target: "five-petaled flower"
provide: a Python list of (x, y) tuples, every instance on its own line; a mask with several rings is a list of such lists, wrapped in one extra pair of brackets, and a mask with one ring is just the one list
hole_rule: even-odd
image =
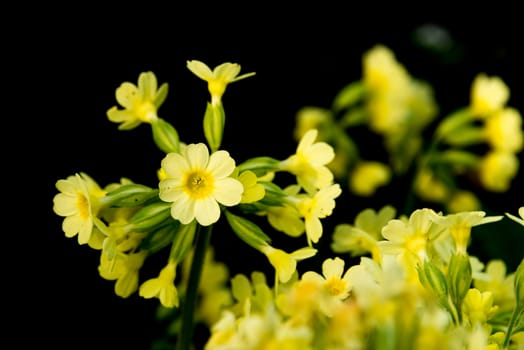
[(242, 183), (230, 176), (235, 168), (235, 162), (227, 151), (219, 150), (210, 155), (207, 146), (202, 143), (187, 145), (183, 153), (168, 153), (162, 161), (160, 166), (166, 177), (159, 182), (159, 198), (166, 202), (173, 202), (171, 209), (171, 214), (174, 219), (178, 220), (183, 224), (187, 224), (196, 219), (199, 224), (206, 226), (217, 222), (220, 216), (220, 204), (227, 206), (233, 206), (240, 203), (244, 189)]
[(203, 62), (196, 60), (187, 61), (187, 68), (198, 77), (203, 80), (207, 81), (208, 85), (208, 89), (211, 96), (211, 103), (214, 105), (219, 104), (228, 84), (255, 75), (255, 72), (239, 75), (241, 67), (239, 64), (226, 62), (217, 66), (212, 70)]

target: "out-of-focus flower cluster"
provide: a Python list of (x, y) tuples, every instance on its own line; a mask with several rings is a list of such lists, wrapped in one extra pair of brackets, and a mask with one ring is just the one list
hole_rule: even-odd
[[(524, 234), (524, 206), (515, 213), (486, 214), (474, 188), (503, 194), (509, 190), (519, 168), (518, 154), (524, 145), (520, 111), (508, 105), (510, 91), (501, 78), (480, 73), (472, 82), (469, 103), (442, 117), (430, 84), (412, 77), (389, 48), (378, 44), (363, 55), (363, 78), (347, 85), (336, 95), (330, 108), (308, 106), (298, 111), (294, 136), (298, 145), (292, 154), (280, 160), (264, 153), (239, 162), (221, 147), (227, 119), (222, 99), (228, 85), (256, 74), (240, 74), (240, 64), (226, 62), (212, 69), (199, 60), (187, 61), (187, 68), (207, 84), (210, 96), (202, 122), (205, 141), (186, 144), (174, 125), (160, 116), (159, 110), (168, 95), (168, 83), (159, 84), (153, 72), (140, 73), (137, 84), (125, 81), (115, 90), (118, 104), (108, 109), (107, 118), (122, 130), (131, 130), (143, 124), (150, 124), (153, 140), (163, 154), (157, 169), (151, 169), (154, 186), (139, 184), (127, 177), (103, 186), (83, 171), (58, 180), (53, 204), (55, 213), (63, 218), (62, 228), (66, 236), (99, 252), (98, 272), (103, 279), (114, 281), (114, 292), (124, 299), (137, 292), (141, 297), (159, 299), (159, 317), (170, 321), (165, 337), (156, 344), (159, 348), (188, 349), (194, 344), (193, 331), (198, 323), (209, 329), (203, 347), (208, 350), (247, 349), (518, 349), (524, 348), (524, 261), (512, 272), (501, 259), (483, 261), (468, 251), (475, 227), (487, 225), (497, 231), (501, 220), (512, 220), (516, 234)], [(212, 229), (219, 220), (256, 254), (266, 256), (268, 265), (231, 276), (229, 266), (215, 259), (215, 248), (211, 243)], [(411, 185), (405, 196), (406, 207), (359, 208), (359, 197), (371, 197), (398, 178), (409, 177)], [(325, 221), (331, 216), (344, 191), (352, 198), (351, 206), (359, 209), (357, 217), (346, 217), (327, 231)], [(143, 276), (144, 267), (152, 256), (166, 260), (162, 268), (154, 276)], [(321, 267), (304, 271), (299, 268), (300, 262), (321, 254)], [(274, 245), (274, 237), (282, 234), (298, 240), (295, 247)], [(329, 252), (318, 251), (319, 240), (330, 240)], [(379, 158), (367, 148), (383, 147), (386, 157)], [(362, 143), (364, 133), (380, 143)], [(428, 203), (419, 208), (415, 203)]]

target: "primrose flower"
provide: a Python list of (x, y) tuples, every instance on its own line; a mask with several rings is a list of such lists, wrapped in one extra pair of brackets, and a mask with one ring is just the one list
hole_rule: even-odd
[(519, 111), (513, 108), (504, 108), (496, 112), (485, 120), (485, 133), (488, 142), (494, 149), (509, 152), (517, 152), (522, 151), (524, 134), (522, 130), (522, 117)]
[(230, 177), (235, 168), (235, 162), (229, 155), (228, 151), (220, 150), (210, 155), (207, 146), (203, 143), (187, 145), (184, 153), (168, 153), (160, 164), (166, 176), (159, 184), (159, 198), (166, 202), (173, 202), (171, 209), (171, 216), (183, 224), (187, 224), (196, 219), (199, 224), (205, 226), (215, 223), (220, 218), (220, 208), (219, 203), (226, 206), (233, 206), (240, 203), (243, 191), (242, 183), (236, 179)]
[(60, 192), (53, 199), (54, 204), (53, 209), (57, 215), (65, 217), (63, 221), (62, 228), (68, 238), (78, 235), (78, 244), (85, 244), (89, 242), (93, 231), (94, 223), (94, 219), (98, 213), (101, 205), (101, 198), (107, 193), (90, 177), (84, 173), (68, 176), (67, 179), (57, 180), (56, 187)]
[(259, 182), (258, 184), (258, 179), (255, 173), (249, 170), (248, 170), (241, 173), (238, 177), (238, 179), (242, 184), (244, 188), (242, 195), (241, 203), (250, 203), (255, 202), (261, 199), (265, 196), (265, 188)]
[(221, 103), (221, 99), (226, 89), (227, 85), (245, 78), (255, 75), (255, 72), (248, 73), (238, 76), (241, 68), (239, 64), (227, 62), (215, 67), (212, 71), (206, 64), (197, 60), (191, 60), (187, 62), (187, 68), (198, 77), (208, 83), (208, 89), (211, 96), (212, 104), (216, 105)]
[(261, 247), (261, 251), (268, 259), (276, 271), (276, 280), (285, 283), (289, 281), (296, 270), (297, 261), (305, 259), (314, 256), (318, 250), (308, 247), (299, 249), (291, 253), (288, 253), (280, 249), (275, 248), (269, 245), (266, 245)]
[(374, 194), (378, 187), (385, 185), (391, 180), (391, 169), (384, 163), (373, 161), (363, 161), (357, 164), (350, 177), (350, 182), (349, 182), (352, 192), (358, 195), (368, 197)]
[(117, 129), (124, 130), (129, 130), (134, 128), (143, 123), (153, 123), (158, 119), (157, 112), (167, 96), (168, 84), (164, 83), (157, 90), (157, 79), (153, 72), (144, 72), (139, 75), (138, 81), (138, 85), (128, 82), (122, 83), (116, 91), (116, 101), (125, 109), (120, 109), (116, 106), (111, 107), (107, 112), (108, 119), (113, 122), (121, 123)]
[(449, 230), (449, 232), (454, 240), (457, 251), (465, 253), (468, 245), (472, 227), (501, 220), (504, 216), (491, 216), (485, 217), (486, 213), (483, 211), (471, 211), (469, 212), (462, 212), (453, 214), (449, 214), (445, 216), (439, 215), (434, 215), (432, 220)]
[(509, 152), (497, 150), (491, 150), (482, 158), (479, 166), (481, 183), (488, 190), (501, 193), (506, 191), (510, 188), (511, 182), (518, 172), (519, 166), (519, 161), (517, 156), (513, 152)]
[(326, 259), (322, 265), (322, 275), (319, 274), (313, 271), (308, 271), (303, 274), (302, 280), (311, 280), (323, 285), (330, 295), (342, 300), (348, 297), (351, 290), (351, 285), (349, 281), (349, 268), (344, 274), (344, 269), (345, 261), (338, 257), (333, 258), (335, 259)]
[(157, 297), (165, 308), (178, 307), (179, 304), (178, 293), (174, 283), (176, 275), (176, 262), (173, 260), (169, 260), (168, 264), (161, 270), (157, 278), (153, 278), (146, 281), (139, 287), (139, 296), (146, 298), (150, 298)]
[(304, 217), (305, 225), (305, 229), (309, 246), (313, 243), (317, 243), (322, 235), (323, 229), (320, 220), (332, 214), (332, 212), (335, 206), (335, 200), (342, 192), (341, 188), (339, 184), (335, 184), (321, 189), (312, 196), (303, 196), (298, 205), (298, 212)]
[(498, 109), (502, 109), (509, 99), (510, 92), (508, 86), (503, 82), (501, 78), (496, 76), (490, 77), (484, 73), (480, 73), (475, 78), (472, 84), (471, 90), (470, 107), (472, 112), (483, 119)]
[(297, 177), (298, 184), (302, 186), (307, 192), (313, 192), (321, 188), (329, 186), (333, 181), (334, 176), (326, 165), (334, 159), (335, 155), (333, 147), (325, 142), (314, 142), (318, 134), (318, 129), (310, 129), (304, 135), (297, 146), (296, 153), (285, 160), (280, 162), (279, 166), (281, 170), (289, 171)]

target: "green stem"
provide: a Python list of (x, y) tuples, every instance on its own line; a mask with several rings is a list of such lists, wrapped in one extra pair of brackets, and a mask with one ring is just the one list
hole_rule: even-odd
[(523, 311), (516, 307), (515, 307), (506, 332), (503, 344), (502, 349), (508, 349), (511, 338), (513, 331), (513, 329), (521, 316), (524, 315)]
[(187, 289), (186, 288), (185, 299), (181, 309), (182, 314), (181, 317), (182, 321), (177, 350), (188, 350), (191, 348), (192, 342), (194, 323), (194, 312), (196, 305), (198, 293), (198, 288), (203, 267), (205, 255), (210, 241), (212, 225), (203, 228), (198, 224), (195, 249), (191, 266)]

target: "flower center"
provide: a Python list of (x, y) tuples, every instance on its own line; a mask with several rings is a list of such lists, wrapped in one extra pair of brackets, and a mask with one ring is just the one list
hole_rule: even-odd
[(201, 170), (195, 170), (188, 175), (187, 180), (185, 186), (186, 190), (190, 197), (197, 199), (208, 197), (212, 193), (214, 188), (214, 184), (213, 177), (209, 174)]
[(343, 280), (336, 278), (329, 278), (326, 284), (326, 287), (331, 296), (338, 296), (342, 294), (346, 289), (346, 284)]
[(77, 201), (76, 205), (79, 215), (82, 219), (87, 220), (90, 216), (89, 204), (88, 200), (83, 193), (78, 193), (77, 196)]

